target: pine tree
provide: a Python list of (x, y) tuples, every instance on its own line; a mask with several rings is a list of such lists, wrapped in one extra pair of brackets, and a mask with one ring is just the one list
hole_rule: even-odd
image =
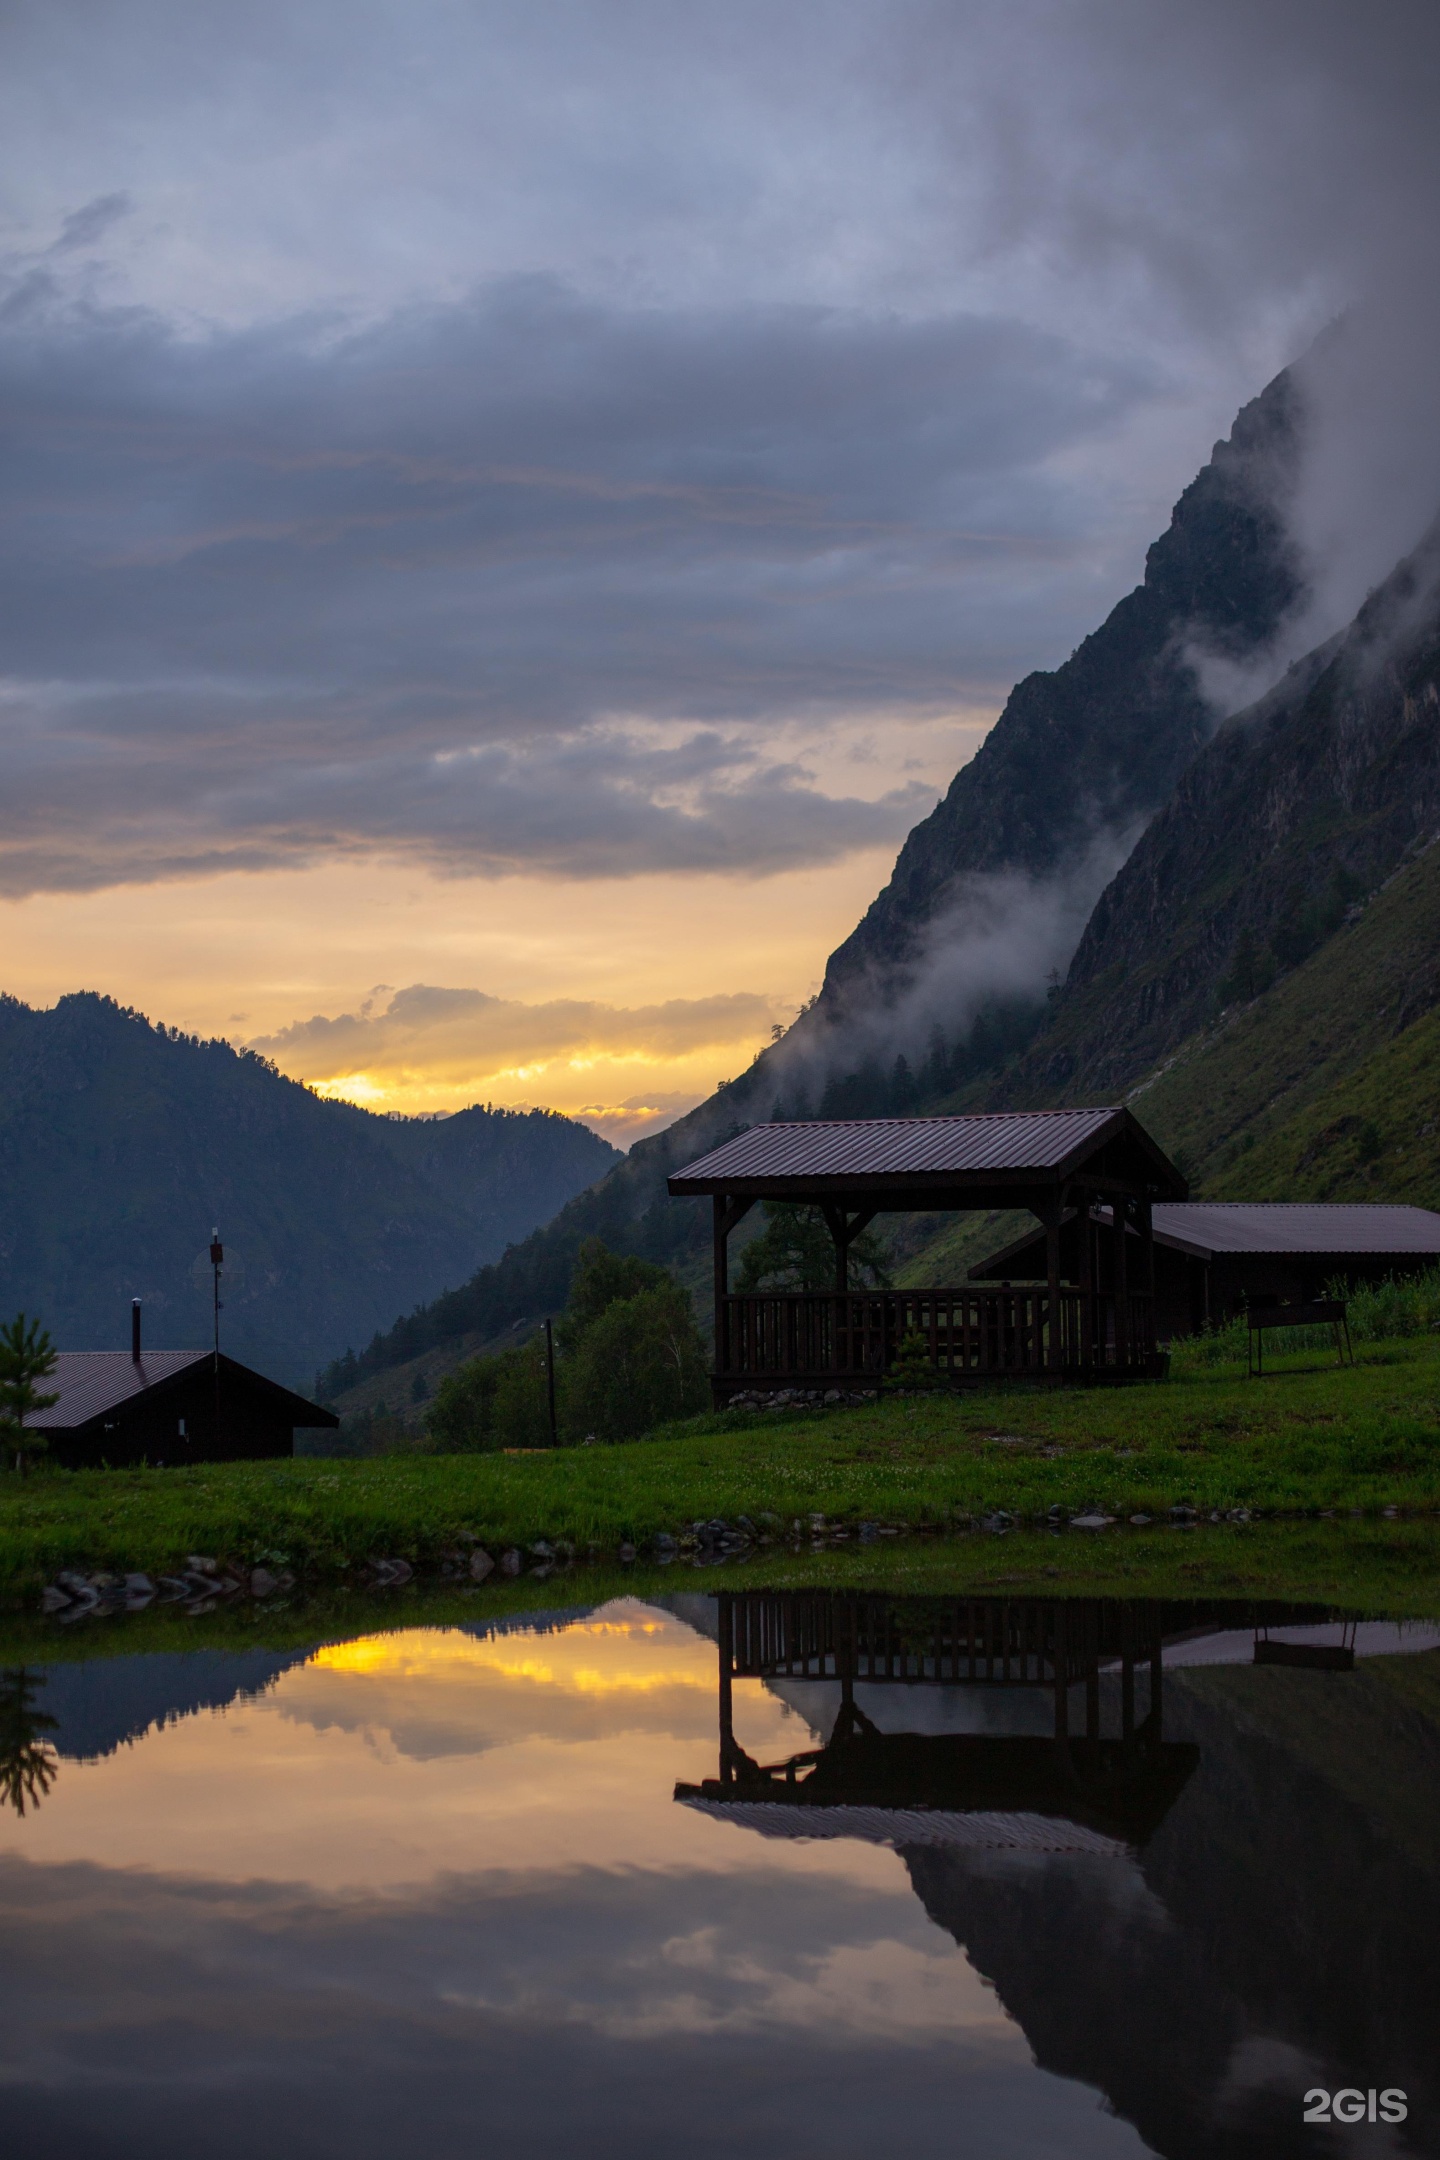
[(57, 1356), (49, 1334), (22, 1312), (6, 1327), (0, 1329), (0, 1443), (14, 1450), (18, 1469), (25, 1473), (28, 1453), (43, 1450), (48, 1443), (45, 1435), (26, 1425), (26, 1419), (35, 1411), (51, 1407), (59, 1400), (58, 1393), (39, 1393), (35, 1384), (53, 1371)]

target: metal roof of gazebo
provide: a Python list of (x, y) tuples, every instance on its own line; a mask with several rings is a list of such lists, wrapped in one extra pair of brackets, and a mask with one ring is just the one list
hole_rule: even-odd
[[(839, 1375), (882, 1377), (906, 1337), (922, 1336), (936, 1370), (967, 1383), (993, 1372), (1147, 1372), (1152, 1366), (1150, 1213), (1156, 1200), (1184, 1200), (1187, 1182), (1127, 1108), (1107, 1107), (943, 1117), (768, 1123), (738, 1133), (668, 1177), (670, 1195), (712, 1200), (717, 1401), (764, 1377), (807, 1387), (832, 1384)], [(1001, 1304), (999, 1294), (971, 1289), (857, 1293), (849, 1281), (849, 1251), (858, 1234), (881, 1212), (1029, 1209), (1045, 1227), (1048, 1293)], [(759, 1201), (807, 1203), (820, 1211), (835, 1250), (835, 1292), (730, 1292), (727, 1251), (729, 1236)], [(1132, 1292), (1123, 1272), (1115, 1297), (1097, 1302), (1088, 1279), (1066, 1300), (1059, 1275), (1060, 1227), (1066, 1208), (1102, 1200), (1138, 1226), (1142, 1241), (1140, 1281)]]
[(993, 1206), (989, 1193), (1003, 1187), (1014, 1195), (997, 1204), (1025, 1205), (1025, 1192), (1058, 1183), (1084, 1170), (1089, 1184), (1107, 1184), (1107, 1169), (1129, 1190), (1144, 1184), (1158, 1197), (1183, 1199), (1187, 1183), (1127, 1109), (1119, 1107), (939, 1117), (773, 1123), (750, 1127), (675, 1173), (667, 1181), (676, 1196), (727, 1193), (738, 1197), (827, 1198), (894, 1193), (898, 1207)]

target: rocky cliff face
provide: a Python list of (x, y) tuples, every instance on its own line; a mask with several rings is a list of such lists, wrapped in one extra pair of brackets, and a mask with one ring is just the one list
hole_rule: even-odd
[(1018, 1098), (1112, 1099), (1228, 1004), (1246, 1003), (1310, 953), (1440, 828), (1440, 529), (1439, 525), (1371, 597), (1348, 631), (1302, 663), (1260, 705), (1230, 721), (1197, 757), (1093, 910), (1051, 1021), (1010, 1083)]
[(1299, 574), (1282, 515), (1299, 457), (1302, 429), (1299, 393), (1288, 370), (1240, 413), (1233, 431), (1177, 503), (1169, 530), (1148, 551), (1144, 580), (1060, 669), (1022, 680), (975, 757), (956, 777), (942, 803), (908, 836), (889, 884), (829, 963), (816, 1019), (850, 1017), (900, 991), (942, 918), (946, 937), (963, 938), (967, 889), (977, 876), (1009, 872), (1047, 881), (1079, 872), (1105, 836), (1118, 845), (1164, 802), (1214, 725), (1188, 654), (1196, 645), (1240, 661), (1264, 649), (1301, 593)]

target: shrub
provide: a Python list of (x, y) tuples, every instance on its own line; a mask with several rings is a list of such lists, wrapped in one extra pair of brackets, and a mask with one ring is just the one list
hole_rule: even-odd
[(562, 1346), (576, 1348), (587, 1329), (616, 1302), (630, 1299), (644, 1292), (672, 1286), (673, 1279), (664, 1267), (637, 1257), (611, 1252), (597, 1236), (581, 1243), (560, 1328)]
[(903, 1335), (886, 1377), (887, 1382), (894, 1387), (910, 1389), (945, 1386), (945, 1376), (931, 1363), (928, 1343), (924, 1335), (914, 1328)]
[(538, 1336), (523, 1345), (469, 1361), (441, 1380), (426, 1419), (426, 1429), (435, 1450), (447, 1453), (495, 1450), (507, 1447), (540, 1447), (549, 1445), (550, 1437), (544, 1339)]
[[(686, 1291), (658, 1264), (610, 1252), (598, 1238), (582, 1245), (566, 1309), (555, 1331), (557, 1422), (561, 1437), (572, 1442), (591, 1435), (609, 1441), (633, 1436), (661, 1423), (709, 1406), (707, 1358)], [(429, 1445), (437, 1452), (468, 1452), (551, 1444), (545, 1340), (539, 1333), (523, 1345), (469, 1361), (440, 1382), (425, 1421)]]
[(669, 1419), (684, 1417), (709, 1405), (706, 1352), (685, 1290), (667, 1278), (663, 1284), (611, 1303), (584, 1331), (579, 1344), (561, 1368), (563, 1421), (567, 1438), (578, 1439), (591, 1435), (608, 1442), (633, 1437)]

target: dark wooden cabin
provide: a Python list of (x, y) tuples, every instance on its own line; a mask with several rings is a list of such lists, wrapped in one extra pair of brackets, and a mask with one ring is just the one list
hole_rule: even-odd
[[(1153, 1206), (1156, 1333), (1160, 1343), (1221, 1324), (1252, 1304), (1314, 1301), (1335, 1281), (1354, 1284), (1413, 1274), (1440, 1262), (1440, 1213), (1410, 1205), (1164, 1201)], [(1060, 1227), (1061, 1278), (1076, 1281), (1089, 1246), (1091, 1272), (1102, 1287), (1114, 1283), (1118, 1266), (1114, 1214), (1106, 1203), (1092, 1203), (1084, 1228), (1078, 1209), (1068, 1211)], [(1031, 1231), (971, 1269), (971, 1280), (1022, 1282), (1044, 1276), (1047, 1265), (1045, 1234)], [(1135, 1245), (1133, 1224), (1126, 1244)]]
[(338, 1416), (221, 1353), (199, 1350), (140, 1352), (138, 1343), (133, 1352), (62, 1352), (41, 1391), (59, 1393), (53, 1407), (33, 1414), (28, 1425), (46, 1435), (48, 1457), (67, 1468), (132, 1465), (144, 1461), (154, 1466), (291, 1456), (296, 1427), (338, 1427)]
[[(753, 1388), (874, 1386), (883, 1379), (908, 1337), (946, 1382), (964, 1386), (1002, 1373), (1043, 1379), (1140, 1377), (1157, 1371), (1151, 1216), (1156, 1202), (1185, 1199), (1187, 1183), (1126, 1108), (1100, 1108), (949, 1117), (776, 1123), (751, 1127), (668, 1178), (672, 1196), (710, 1196), (713, 1206), (716, 1401)], [(848, 1246), (880, 1212), (1027, 1209), (1041, 1223), (1044, 1285), (984, 1290), (971, 1284), (898, 1291), (855, 1290), (848, 1283)], [(727, 1239), (756, 1203), (767, 1199), (814, 1204), (829, 1227), (837, 1255), (834, 1292), (730, 1292)], [(1120, 1241), (1114, 1278), (1102, 1286), (1088, 1270), (1089, 1242), (1076, 1240), (1080, 1269), (1072, 1284), (1063, 1279), (1061, 1231), (1068, 1214), (1103, 1201), (1136, 1235)]]

